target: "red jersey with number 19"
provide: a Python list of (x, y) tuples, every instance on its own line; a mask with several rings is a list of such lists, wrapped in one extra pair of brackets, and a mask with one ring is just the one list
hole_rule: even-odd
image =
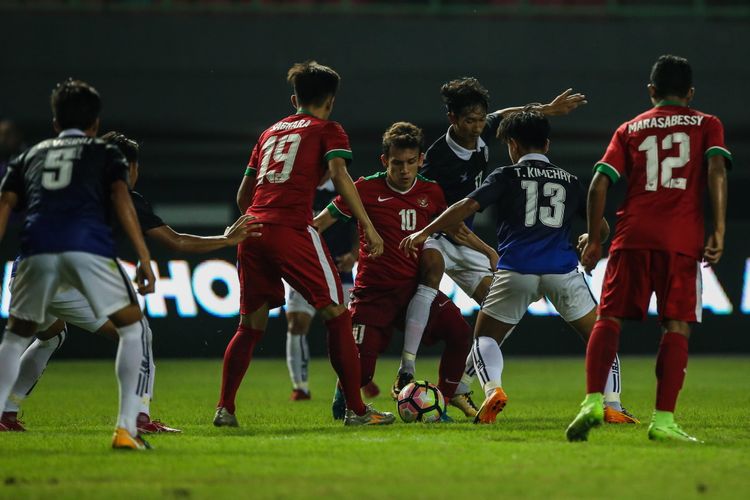
[[(364, 249), (366, 242), (363, 231), (359, 229), (360, 240), (359, 265), (354, 288), (387, 288), (404, 286), (405, 282), (414, 282), (415, 287), (418, 274), (418, 260), (408, 257), (399, 247), (401, 240), (414, 232), (423, 228), (435, 217), (446, 209), (446, 202), (441, 188), (434, 182), (418, 176), (413, 186), (403, 193), (391, 187), (386, 180), (387, 174), (383, 172), (368, 177), (359, 179), (355, 183), (365, 209), (377, 231), (384, 240), (384, 254), (376, 259), (367, 258)], [(341, 197), (337, 196), (327, 208), (335, 217), (348, 220), (352, 215), (350, 210)]]
[(306, 113), (301, 112), (283, 119), (264, 131), (253, 149), (245, 174), (255, 176), (256, 182), (251, 203), (246, 212), (257, 217), (259, 222), (303, 228), (312, 224), (313, 204), (316, 189), (327, 169), (327, 163), (331, 158), (340, 157), (348, 161), (353, 159), (347, 134), (337, 122), (320, 119)]
[(646, 249), (670, 251), (700, 259), (704, 242), (703, 196), (706, 186), (706, 159), (716, 154), (726, 156), (728, 166), (732, 158), (724, 143), (723, 126), (718, 118), (674, 103), (663, 103), (621, 125), (615, 133), (604, 156), (595, 166), (595, 170), (607, 175), (614, 183), (625, 174), (628, 183), (626, 199), (618, 211), (616, 233), (609, 250), (628, 249)]

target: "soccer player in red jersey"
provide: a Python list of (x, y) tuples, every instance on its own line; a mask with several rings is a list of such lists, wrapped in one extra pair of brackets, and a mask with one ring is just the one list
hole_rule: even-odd
[[(404, 254), (398, 247), (401, 240), (413, 231), (424, 227), (447, 207), (442, 190), (439, 185), (416, 174), (424, 159), (422, 130), (410, 123), (397, 122), (384, 133), (381, 160), (386, 171), (358, 180), (355, 184), (364, 204), (384, 242), (384, 254), (376, 261), (360, 258), (361, 265), (356, 276), (350, 306), (352, 312), (354, 337), (359, 348), (362, 371), (362, 387), (371, 381), (379, 354), (385, 350), (391, 339), (394, 327), (403, 330), (407, 307), (419, 283), (419, 259)], [(464, 320), (459, 310), (448, 297), (440, 293), (432, 305), (432, 313), (423, 341), (428, 345), (444, 339), (445, 345), (439, 371), (439, 387), (447, 402), (451, 400), (462, 376), (471, 341), (471, 328)], [(339, 219), (349, 220), (354, 213), (340, 195), (315, 220), (315, 224), (321, 231), (326, 229)], [(472, 233), (466, 232), (470, 243), (497, 261), (497, 254)], [(361, 254), (366, 253), (366, 239), (360, 225)], [(341, 408), (334, 400), (334, 418), (341, 417)]]
[[(597, 321), (588, 344), (586, 360), (587, 395), (577, 416), (567, 429), (567, 438), (572, 441), (586, 440), (590, 429), (602, 422), (602, 389), (618, 345), (622, 319), (645, 319), (652, 291), (656, 294), (662, 333), (656, 364), (657, 387), (656, 406), (647, 436), (653, 440), (700, 441), (684, 432), (675, 422), (673, 414), (687, 367), (690, 323), (700, 322), (702, 309), (700, 259), (708, 265), (716, 264), (723, 253), (727, 197), (726, 170), (733, 158), (725, 147), (723, 127), (719, 119), (688, 107), (694, 95), (691, 67), (686, 59), (663, 54), (652, 67), (648, 89), (654, 108), (619, 126), (603, 158), (596, 165), (588, 197), (588, 241), (580, 259), (588, 271), (601, 259), (602, 246), (598, 236), (608, 188), (623, 176), (627, 176), (627, 197), (617, 213), (618, 219), (604, 279)], [(704, 245), (703, 195), (707, 186), (713, 217), (713, 227)]]
[(342, 288), (336, 266), (312, 224), (312, 206), (316, 188), (327, 174), (361, 223), (366, 247), (365, 260), (382, 255), (383, 242), (366, 213), (347, 170), (347, 163), (352, 157), (347, 135), (340, 124), (329, 120), (340, 78), (332, 68), (311, 61), (293, 65), (288, 72), (287, 79), (295, 91), (290, 101), (298, 112), (280, 120), (263, 132), (254, 148), (236, 198), (241, 212), (254, 216), (264, 227), (262, 235), (250, 244), (240, 243), (238, 250), (239, 279), (241, 288), (240, 325), (225, 351), (221, 394), (214, 420), (215, 426), (238, 426), (235, 411), (235, 395), (251, 360), (254, 347), (267, 327), (268, 310), (284, 304), (283, 278), (322, 314), (328, 330), (327, 342), (331, 363), (339, 377), (346, 398), (347, 410), (345, 425), (375, 425), (392, 423), (395, 417), (390, 413), (377, 411), (363, 403), (360, 393), (360, 367), (355, 343), (351, 333), (351, 317), (343, 302)]

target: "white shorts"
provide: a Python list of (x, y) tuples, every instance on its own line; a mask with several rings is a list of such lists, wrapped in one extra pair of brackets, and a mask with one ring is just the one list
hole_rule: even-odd
[(27, 257), (20, 262), (14, 279), (10, 307), (10, 314), (15, 317), (41, 324), (48, 322), (53, 313), (49, 308), (54, 303), (59, 291), (63, 293), (62, 300), (56, 304), (61, 308), (58, 312), (63, 311), (68, 307), (78, 307), (82, 305), (79, 299), (67, 294), (70, 288), (76, 289), (85, 300), (95, 318), (104, 318), (132, 304), (137, 304), (137, 297), (128, 277), (116, 260), (85, 252), (65, 252), (56, 254), (40, 254)]
[[(286, 302), (285, 309), (287, 313), (303, 313), (309, 316), (314, 317), (316, 313), (316, 309), (306, 301), (302, 295), (290, 286), (286, 284)], [(350, 298), (350, 292), (354, 284), (342, 283), (343, 294), (344, 298), (344, 306), (348, 305)]]
[(58, 290), (47, 308), (45, 320), (38, 327), (38, 331), (45, 331), (58, 319), (92, 333), (97, 332), (108, 320), (108, 316), (97, 317), (94, 313), (88, 301), (79, 290), (71, 287), (57, 289)]
[(467, 295), (471, 297), (481, 281), (485, 278), (493, 275), (488, 257), (478, 251), (462, 245), (456, 245), (443, 235), (436, 237), (429, 237), (424, 244), (424, 249), (434, 249), (440, 252), (443, 256), (445, 264), (445, 272)]
[(496, 320), (509, 324), (515, 325), (521, 320), (530, 304), (546, 296), (566, 322), (570, 322), (580, 319), (597, 306), (595, 299), (586, 282), (583, 273), (576, 270), (566, 274), (546, 274), (542, 275), (524, 274), (506, 270), (498, 270), (494, 275), (490, 289), (482, 307), (483, 312)]

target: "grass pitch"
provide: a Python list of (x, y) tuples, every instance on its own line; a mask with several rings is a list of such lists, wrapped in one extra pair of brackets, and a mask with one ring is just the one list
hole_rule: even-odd
[[(688, 432), (706, 440), (704, 445), (651, 443), (645, 433), (654, 398), (653, 359), (623, 357), (623, 403), (645, 423), (633, 426), (607, 426), (593, 431), (589, 443), (566, 443), (563, 430), (575, 414), (585, 388), (582, 359), (520, 359), (508, 356), (503, 380), (510, 402), (494, 426), (475, 426), (451, 409), (457, 424), (397, 424), (386, 428), (350, 429), (330, 419), (330, 402), (334, 378), (326, 360), (315, 360), (311, 368), (312, 402), (289, 402), (290, 389), (284, 360), (255, 360), (238, 397), (239, 429), (215, 429), (211, 423), (220, 380), (220, 361), (163, 361), (158, 365), (153, 416), (184, 430), (182, 435), (161, 435), (150, 438), (155, 449), (147, 453), (115, 452), (109, 449), (117, 402), (113, 362), (53, 362), (24, 409), (28, 433), (0, 433), (0, 498), (305, 498), (309, 497), (372, 498), (529, 498), (748, 498), (750, 494), (750, 398), (747, 388), (750, 372), (748, 358), (691, 358), (687, 381), (678, 406), (678, 420)], [(375, 401), (378, 408), (396, 409), (386, 394), (397, 364), (394, 359), (380, 362), (376, 379), (384, 393)], [(419, 377), (435, 379), (436, 360), (419, 360)]]

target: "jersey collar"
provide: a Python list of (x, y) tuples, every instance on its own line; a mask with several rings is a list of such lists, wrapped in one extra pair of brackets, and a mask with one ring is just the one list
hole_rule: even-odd
[(450, 126), (446, 134), (446, 141), (449, 147), (461, 160), (468, 161), (471, 157), (474, 152), (479, 152), (487, 145), (480, 136), (477, 140), (477, 145), (476, 149), (472, 150), (467, 149), (460, 145), (451, 137), (450, 132), (451, 127)]
[(530, 153), (521, 157), (518, 161), (518, 163), (520, 163), (524, 161), (541, 161), (546, 163), (550, 163), (549, 159), (544, 155), (543, 154), (535, 153)]
[(417, 179), (415, 176), (414, 183), (409, 188), (403, 191), (400, 190), (391, 185), (386, 175), (385, 179), (385, 183), (389, 189), (401, 195), (409, 193), (414, 187), (417, 183)]
[(87, 135), (81, 130), (76, 128), (69, 128), (71, 129), (66, 129), (60, 132), (58, 136), (60, 138), (64, 137), (77, 136), (83, 136)]
[(681, 102), (672, 100), (662, 100), (655, 105), (655, 107), (669, 106), (688, 107), (687, 105)]

